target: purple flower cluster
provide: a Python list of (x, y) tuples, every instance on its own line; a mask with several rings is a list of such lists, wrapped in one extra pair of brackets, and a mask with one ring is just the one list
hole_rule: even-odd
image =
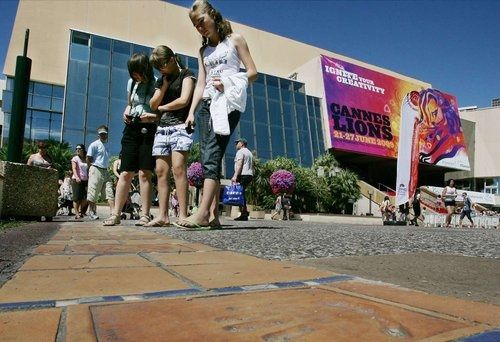
[(277, 170), (271, 175), (270, 179), (270, 183), (273, 193), (276, 194), (285, 192), (290, 194), (294, 191), (296, 184), (295, 176), (292, 172), (285, 170)]
[(187, 172), (187, 176), (189, 184), (189, 185), (193, 186), (197, 188), (201, 188), (203, 186), (204, 178), (204, 173), (202, 165), (198, 162), (194, 162), (188, 167)]

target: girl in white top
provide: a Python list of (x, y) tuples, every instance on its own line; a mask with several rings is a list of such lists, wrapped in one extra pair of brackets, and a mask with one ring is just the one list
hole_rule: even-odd
[(241, 114), (239, 110), (232, 110), (227, 116), (229, 127), (229, 135), (218, 134), (214, 132), (210, 105), (213, 98), (229, 89), (230, 84), (238, 83), (241, 63), (246, 70), (245, 77), (247, 83), (254, 81), (257, 77), (257, 71), (245, 39), (240, 35), (232, 32), (231, 24), (206, 0), (198, 0), (193, 3), (189, 13), (190, 18), (195, 28), (202, 35), (202, 45), (198, 62), (199, 66), (199, 72), (192, 102), (185, 125), (195, 126), (194, 113), (199, 103), (203, 100), (201, 108), (198, 113), (200, 126), (201, 160), (204, 168), (205, 178), (203, 189), (203, 196), (197, 212), (186, 219), (178, 221), (176, 225), (186, 228), (215, 227), (220, 226), (217, 213), (219, 188), (220, 184), (219, 176), (222, 170), (222, 161), (226, 147), (231, 135), (238, 123)]
[(457, 191), (454, 185), (454, 181), (452, 178), (449, 182), (449, 185), (444, 188), (442, 195), (447, 212), (446, 218), (445, 227), (449, 227), (451, 224), (452, 215), (454, 214), (455, 210), (456, 204), (455, 200), (457, 196)]

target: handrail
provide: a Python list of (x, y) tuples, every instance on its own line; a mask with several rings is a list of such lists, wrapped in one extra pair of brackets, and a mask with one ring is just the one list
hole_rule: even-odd
[(387, 191), (388, 190), (395, 193), (396, 191), (388, 186), (379, 182), (378, 185), (378, 189), (382, 191), (380, 188), (381, 186), (387, 190), (384, 190), (386, 193)]

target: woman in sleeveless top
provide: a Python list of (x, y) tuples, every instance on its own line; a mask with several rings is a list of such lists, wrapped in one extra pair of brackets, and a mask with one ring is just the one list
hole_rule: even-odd
[(177, 214), (180, 208), (180, 219), (187, 219), (188, 184), (187, 173), (187, 161), (193, 141), (192, 136), (192, 127), (186, 126), (186, 121), (190, 107), (195, 84), (195, 77), (193, 72), (185, 67), (169, 47), (161, 45), (153, 50), (150, 59), (153, 66), (161, 73), (162, 77), (156, 82), (154, 95), (151, 100), (151, 106), (153, 110), (158, 110), (158, 125), (154, 141), (153, 155), (156, 159), (156, 171), (158, 182), (159, 216), (144, 226), (148, 227), (167, 226), (171, 224), (168, 213), (170, 187), (168, 183), (171, 169), (178, 195), (178, 202), (170, 204)]
[(48, 153), (46, 144), (42, 141), (41, 141), (37, 143), (37, 145), (39, 152), (31, 155), (28, 159), (27, 164), (28, 165), (36, 166), (44, 168), (51, 168), (52, 166), (52, 159)]
[[(218, 207), (220, 180), (222, 169), (222, 160), (231, 135), (236, 127), (246, 103), (246, 85), (257, 78), (257, 71), (245, 39), (240, 35), (232, 32), (231, 24), (206, 0), (196, 0), (190, 10), (189, 15), (193, 24), (202, 37), (202, 45), (198, 62), (199, 66), (199, 72), (192, 103), (186, 123), (191, 125), (195, 122), (194, 113), (199, 103), (202, 102), (198, 112), (201, 152), (201, 156), (205, 177), (203, 188), (203, 196), (197, 212), (186, 220), (178, 220), (177, 224), (185, 228), (214, 227), (220, 226), (218, 215)], [(240, 73), (240, 66), (242, 62), (247, 72)], [(242, 96), (232, 97), (230, 102), (229, 96), (237, 93)], [(216, 100), (222, 100), (221, 104), (215, 105)], [(239, 91), (233, 92), (233, 88)], [(227, 110), (228, 106), (232, 111)]]
[(456, 204), (455, 200), (457, 196), (457, 191), (454, 185), (454, 181), (452, 178), (450, 181), (449, 179), (449, 184), (445, 187), (442, 194), (442, 198), (444, 199), (444, 204), (446, 208), (447, 212), (445, 224), (445, 227), (450, 227), (453, 214), (454, 214), (456, 206)]

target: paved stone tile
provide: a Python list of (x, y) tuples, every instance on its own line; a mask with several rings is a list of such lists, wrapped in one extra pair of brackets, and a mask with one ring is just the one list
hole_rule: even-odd
[(66, 341), (77, 342), (92, 342), (96, 341), (93, 323), (90, 311), (88, 305), (74, 305), (66, 307)]
[(61, 309), (40, 309), (42, 310), (37, 310), (10, 312), (0, 312), (0, 341), (55, 341), (61, 312)]
[(163, 244), (142, 244), (142, 241), (138, 241), (136, 244), (122, 245), (93, 245), (89, 244), (81, 245), (68, 246), (67, 250), (71, 253), (76, 253), (74, 254), (83, 253), (102, 254), (111, 253), (122, 253), (157, 252), (176, 253), (189, 251), (193, 251), (193, 249), (186, 247), (177, 245)]
[(500, 307), (494, 305), (469, 301), (447, 297), (438, 296), (417, 291), (401, 288), (395, 286), (374, 284), (360, 281), (352, 281), (348, 282), (325, 284), (327, 286), (362, 294), (419, 308), (465, 319), (469, 321), (490, 324), (494, 326), (500, 325)]
[(185, 265), (200, 264), (204, 265), (209, 264), (224, 264), (228, 263), (233, 264), (239, 264), (250, 263), (258, 261), (265, 261), (255, 257), (228, 251), (213, 251), (190, 253), (183, 253), (177, 254), (167, 253), (151, 253), (150, 255), (157, 260), (167, 265)]
[(20, 270), (22, 271), (35, 270), (52, 270), (92, 268), (141, 267), (155, 266), (138, 255), (97, 255), (70, 255), (48, 256), (43, 256), (34, 256), (26, 261)]
[(0, 302), (10, 302), (52, 299), (70, 299), (90, 296), (113, 295), (122, 295), (167, 290), (184, 289), (188, 286), (162, 269), (155, 267), (139, 267), (135, 268), (115, 268), (76, 270), (30, 271), (20, 271), (0, 289)]
[(185, 242), (179, 243), (179, 244), (186, 247), (190, 248), (197, 251), (219, 251), (220, 249), (203, 244), (199, 243), (191, 243), (187, 242), (183, 241)]
[(78, 239), (73, 239), (69, 240), (52, 240), (47, 243), (49, 245), (66, 245), (73, 246), (71, 245), (90, 244), (97, 244), (95, 245), (104, 244), (120, 244), (121, 242), (117, 240), (104, 239), (98, 240), (100, 239), (84, 239), (86, 240)]
[(187, 278), (207, 288), (212, 288), (243, 285), (249, 285), (285, 281), (304, 280), (330, 276), (335, 273), (278, 262), (264, 260), (253, 257), (226, 251), (211, 251), (207, 252), (181, 253), (150, 253), (151, 258), (161, 262)]
[(324, 341), (356, 341), (417, 340), (446, 332), (468, 327), (467, 324), (429, 316), (395, 307), (319, 289), (300, 289), (202, 298), (165, 300), (137, 303), (100, 306), (92, 306), (91, 310), (98, 341), (162, 341), (166, 339), (180, 341), (206, 340), (211, 341), (252, 340), (278, 341), (293, 340)]
[(143, 239), (139, 241), (140, 240), (132, 239), (120, 239), (121, 244), (127, 245), (130, 244), (136, 244), (140, 243), (141, 244), (155, 244), (162, 245), (160, 244), (178, 245), (186, 242), (183, 241), (170, 239), (155, 238), (157, 239)]
[(64, 253), (64, 252), (66, 245), (40, 245), (42, 246), (38, 246), (34, 251), (34, 253), (41, 254), (60, 254)]

